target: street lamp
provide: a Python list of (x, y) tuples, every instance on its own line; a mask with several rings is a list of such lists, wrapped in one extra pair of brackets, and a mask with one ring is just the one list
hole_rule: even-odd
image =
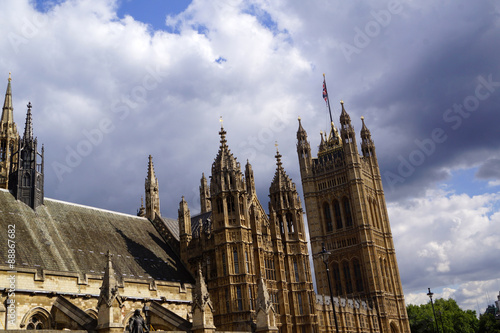
[(436, 325), (437, 332), (439, 333), (439, 331), (436, 315), (433, 304), (433, 302), (432, 298), (433, 294), (430, 289), (431, 288), (428, 288), (428, 292), (427, 295), (429, 296), (432, 308), (435, 321)]
[(331, 253), (327, 251), (324, 245), (323, 243), (322, 247), (322, 251), (317, 254), (321, 255), (326, 268), (327, 276), (328, 283), (331, 300), (333, 314), (334, 316), (335, 325), (336, 329), (336, 333), (339, 333), (338, 324), (335, 310), (333, 296), (330, 279), (329, 269), (328, 262), (328, 258)]

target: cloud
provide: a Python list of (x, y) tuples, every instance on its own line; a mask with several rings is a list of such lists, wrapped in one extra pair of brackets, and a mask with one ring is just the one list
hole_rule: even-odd
[(329, 128), (329, 115), (321, 95), (322, 73), (326, 73), (334, 121), (338, 126), (339, 102), (342, 98), (358, 134), (361, 127), (362, 114), (375, 142), (391, 218), (403, 282), (410, 294), (430, 284), (457, 290), (469, 283), (492, 280), (497, 272), (492, 264), (498, 238), (492, 225), (498, 218), (498, 194), (456, 194), (436, 190), (436, 184), (450, 180), (455, 171), (478, 167), (477, 178), (490, 180), (489, 192), (497, 185), (500, 135), (497, 127), (500, 98), (500, 67), (496, 56), (500, 50), (498, 5), (492, 2), (470, 3), (423, 1), (341, 1), (193, 0), (180, 14), (165, 14), (166, 30), (154, 30), (151, 24), (137, 20), (134, 15), (118, 16), (120, 1), (80, 0), (57, 1), (37, 12), (30, 0), (9, 0), (2, 3), (0, 33), (7, 38), (0, 39), (0, 79), (11, 71), (15, 118), (21, 132), (28, 100), (33, 104), (34, 133), (45, 146), (45, 196), (135, 214), (144, 190), (148, 154), (152, 155), (160, 186), (162, 214), (175, 218), (179, 200), (184, 194), (194, 214), (199, 208), (198, 187), (202, 171), (208, 176), (219, 145), (219, 116), (223, 116), (229, 146), (241, 164), (248, 160), (253, 166), (258, 195), (264, 207), (275, 168), (275, 141), (278, 145), (286, 171), (301, 189), (295, 142), (298, 115), (307, 131), (314, 155), (320, 140), (319, 131)]
[[(420, 303), (426, 298), (421, 295), (429, 286), (432, 290), (454, 285), (454, 292), (440, 292), (440, 297), (453, 297), (466, 308), (476, 308), (474, 302), (484, 303), (483, 295), (493, 293), (499, 287), (490, 282), (498, 279), (497, 267), (499, 263), (497, 254), (500, 247), (500, 232), (496, 231), (500, 215), (494, 208), (500, 203), (500, 193), (471, 196), (464, 194), (459, 195), (441, 190), (429, 190), (425, 196), (411, 199), (407, 201), (389, 204), (388, 207), (401, 277), (408, 303)], [(466, 293), (472, 286), (479, 289), (474, 293)]]

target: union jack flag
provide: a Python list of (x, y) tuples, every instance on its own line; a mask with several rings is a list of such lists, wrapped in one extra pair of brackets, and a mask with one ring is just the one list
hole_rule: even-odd
[(324, 79), (323, 86), (323, 99), (324, 99), (327, 104), (328, 102), (328, 95), (326, 85), (326, 83)]

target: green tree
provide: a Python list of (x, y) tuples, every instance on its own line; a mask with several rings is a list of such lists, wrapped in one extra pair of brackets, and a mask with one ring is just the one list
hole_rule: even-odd
[(491, 313), (486, 313), (482, 315), (481, 314), (479, 321), (479, 326), (478, 333), (500, 333), (500, 323), (495, 319), (495, 315)]
[[(479, 320), (477, 319), (476, 312), (471, 310), (461, 310), (455, 300), (451, 299), (446, 300), (442, 299), (437, 299), (434, 303), (434, 307), (437, 319), (438, 333), (477, 333), (479, 326)], [(437, 329), (430, 301), (429, 303), (417, 306), (411, 304), (407, 305), (407, 311), (409, 319), (411, 331), (413, 333), (437, 333)]]

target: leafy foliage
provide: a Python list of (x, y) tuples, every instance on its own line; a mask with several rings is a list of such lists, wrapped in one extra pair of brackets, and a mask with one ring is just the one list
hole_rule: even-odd
[(437, 320), (437, 328), (434, 318), (432, 307), (430, 302), (419, 306), (410, 304), (406, 306), (409, 319), (410, 327), (412, 333), (431, 333), (435, 332), (444, 333), (474, 333), (478, 332), (479, 326), (479, 320), (477, 319), (476, 312), (471, 310), (461, 310), (455, 300), (451, 299), (446, 300), (442, 299), (437, 299), (434, 303), (434, 308)]

